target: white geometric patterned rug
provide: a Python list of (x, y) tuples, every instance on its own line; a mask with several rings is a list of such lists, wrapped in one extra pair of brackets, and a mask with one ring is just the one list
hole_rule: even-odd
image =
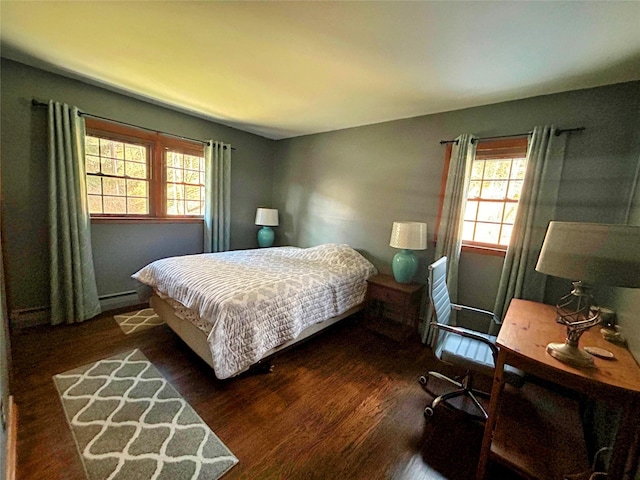
[(159, 480), (198, 479), (205, 480), (218, 479), (239, 461), (138, 349), (128, 352), (59, 374), (53, 377), (89, 480), (118, 479), (155, 479)]
[(152, 308), (145, 309), (118, 315), (114, 315), (114, 318), (124, 333), (129, 334), (160, 325), (165, 323), (156, 313)]

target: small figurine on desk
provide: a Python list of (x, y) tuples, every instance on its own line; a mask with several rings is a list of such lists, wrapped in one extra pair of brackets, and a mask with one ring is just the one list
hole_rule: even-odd
[(605, 307), (594, 307), (599, 309), (602, 327), (600, 332), (604, 339), (612, 343), (624, 346), (626, 345), (626, 338), (622, 335), (621, 330), (616, 324), (616, 313), (615, 311)]

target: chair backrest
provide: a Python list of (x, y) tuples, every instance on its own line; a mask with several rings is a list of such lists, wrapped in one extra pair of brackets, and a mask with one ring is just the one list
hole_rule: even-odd
[(447, 257), (445, 256), (428, 266), (429, 274), (429, 286), (428, 290), (429, 294), (429, 299), (431, 303), (431, 308), (435, 318), (433, 319), (439, 323), (449, 325), (451, 321), (451, 303), (446, 281), (447, 273), (446, 269), (447, 261)]

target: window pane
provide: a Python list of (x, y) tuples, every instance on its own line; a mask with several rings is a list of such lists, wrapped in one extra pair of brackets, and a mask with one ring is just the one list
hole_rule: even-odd
[(89, 212), (92, 213), (104, 213), (102, 210), (102, 198), (101, 196), (93, 195), (88, 195), (88, 202)]
[(197, 186), (185, 186), (184, 189), (185, 195), (185, 199), (188, 200), (192, 200), (199, 201), (200, 199), (200, 191), (201, 187)]
[(198, 201), (186, 201), (186, 214), (189, 215), (201, 215), (203, 214), (202, 209), (202, 202)]
[(468, 195), (467, 193), (467, 198), (477, 198), (480, 196), (481, 186), (481, 182), (479, 181), (470, 181), (469, 186)]
[(502, 222), (502, 216), (504, 208), (504, 204), (501, 202), (480, 202), (478, 210), (478, 221), (495, 222)]
[(108, 178), (103, 178), (103, 192), (105, 195), (124, 196), (126, 195), (126, 184), (124, 179)]
[(126, 175), (130, 177), (136, 178), (147, 179), (147, 168), (146, 164), (127, 161), (125, 165), (126, 167)]
[(101, 172), (108, 175), (115, 175), (116, 171), (115, 167), (114, 160), (110, 158), (104, 158), (104, 156), (101, 160)]
[(464, 220), (468, 220), (475, 221), (476, 219), (477, 212), (478, 206), (478, 202), (476, 201), (467, 201), (465, 209)]
[(125, 159), (140, 162), (146, 163), (146, 147), (139, 145), (125, 144)]
[(513, 227), (512, 225), (503, 225), (499, 243), (504, 246), (508, 246)]
[(199, 184), (200, 176), (200, 172), (198, 171), (186, 170), (184, 172), (184, 181), (185, 183), (194, 184)]
[(168, 199), (167, 202), (167, 215), (184, 215), (184, 201), (180, 200)]
[(147, 182), (140, 180), (127, 180), (127, 196), (132, 197), (140, 197), (147, 198)]
[(474, 229), (475, 223), (473, 222), (468, 221), (464, 221), (463, 225), (462, 240), (465, 241), (473, 241)]
[(104, 208), (104, 213), (113, 214), (126, 214), (126, 197), (103, 196)]
[(179, 168), (184, 168), (183, 155), (177, 152), (173, 152), (169, 151), (171, 152), (167, 152), (167, 166), (169, 166)]
[(87, 176), (86, 178), (87, 190), (88, 194), (93, 194), (102, 195), (102, 186), (100, 177), (92, 176)]
[(511, 178), (524, 179), (526, 170), (526, 159), (514, 159), (513, 162)]
[(507, 197), (508, 198), (514, 200), (519, 200), (521, 192), (523, 181), (519, 180), (513, 180), (509, 182)]
[(172, 183), (168, 183), (167, 186), (167, 198), (170, 199), (184, 199), (184, 186), (182, 185)]
[(100, 155), (104, 157), (108, 157), (113, 158), (114, 154), (113, 142), (110, 140), (101, 138), (99, 141), (100, 151)]
[(179, 169), (171, 168), (167, 168), (167, 181), (170, 182), (183, 182), (183, 170)]
[(509, 178), (511, 164), (511, 160), (487, 160), (486, 162), (484, 176), (485, 179), (505, 179)]
[(508, 181), (502, 181), (498, 180), (496, 181), (486, 181), (482, 183), (482, 188), (481, 197), (485, 199), (504, 199), (506, 195)]
[(148, 208), (148, 203), (146, 198), (127, 198), (127, 213), (132, 214), (139, 214), (141, 215), (149, 213)]
[(125, 151), (124, 144), (120, 142), (113, 142), (114, 157), (117, 159), (124, 160), (125, 156)]
[(505, 206), (505, 213), (503, 221), (504, 223), (513, 224), (515, 221), (518, 205), (517, 203), (507, 203)]
[(98, 156), (99, 154), (99, 139), (95, 137), (87, 136), (85, 136), (85, 154), (90, 155)]
[(99, 157), (92, 156), (88, 155), (86, 155), (85, 159), (86, 173), (99, 173), (100, 171), (100, 161)]
[(478, 242), (493, 244), (497, 244), (499, 240), (500, 228), (500, 224), (491, 224), (477, 223), (475, 233), (474, 240)]
[(472, 165), (472, 168), (471, 179), (482, 179), (483, 175), (484, 166), (485, 162), (481, 160), (475, 160)]
[(122, 160), (114, 160), (114, 164), (115, 174), (119, 176), (124, 176), (125, 174), (125, 162)]

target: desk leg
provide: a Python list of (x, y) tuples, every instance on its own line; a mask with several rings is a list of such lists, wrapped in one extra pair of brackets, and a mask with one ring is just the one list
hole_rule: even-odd
[(485, 427), (480, 456), (476, 477), (476, 480), (484, 480), (490, 455), (492, 439), (500, 406), (500, 399), (504, 384), (504, 371), (505, 359), (504, 351), (501, 350), (498, 355), (497, 362), (495, 369), (489, 408), (489, 415)]

